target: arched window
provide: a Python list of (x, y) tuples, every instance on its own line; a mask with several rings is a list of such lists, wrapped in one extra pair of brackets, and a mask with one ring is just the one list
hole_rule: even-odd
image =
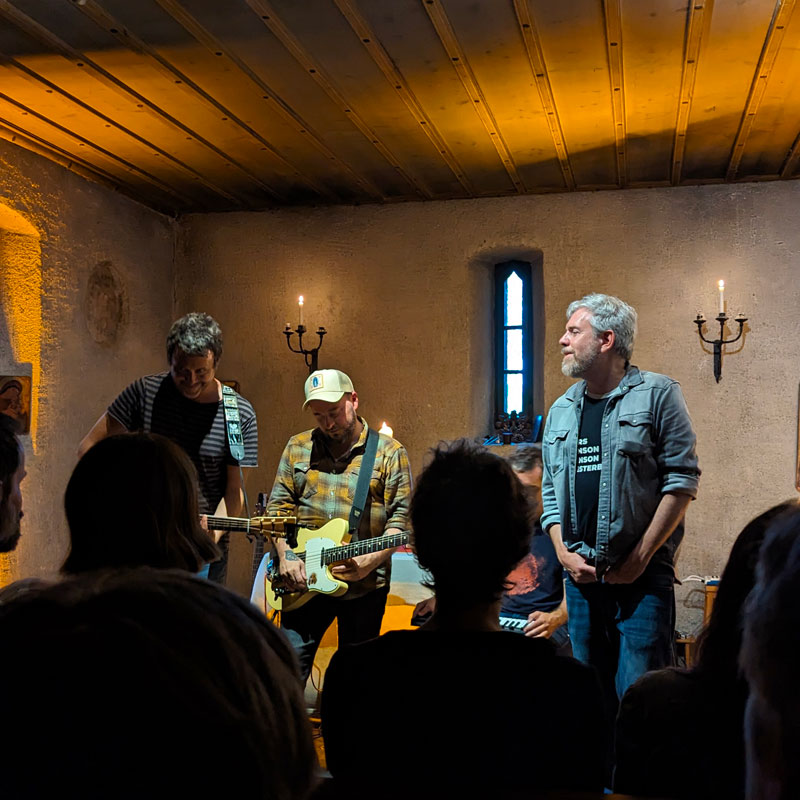
[(537, 409), (535, 401), (537, 390), (535, 355), (539, 355), (541, 337), (536, 335), (538, 326), (535, 312), (541, 307), (541, 296), (541, 268), (534, 270), (529, 262), (510, 261), (495, 265), (495, 432), (511, 432), (513, 441), (537, 440), (541, 423), (537, 421)]

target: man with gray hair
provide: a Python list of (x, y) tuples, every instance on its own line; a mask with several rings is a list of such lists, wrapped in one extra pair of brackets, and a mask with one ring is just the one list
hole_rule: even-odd
[(670, 665), (674, 632), (674, 554), (683, 536), (683, 517), (690, 500), (696, 496), (700, 472), (695, 451), (696, 438), (679, 384), (665, 375), (642, 371), (630, 364), (636, 328), (636, 310), (616, 297), (592, 293), (568, 306), (566, 330), (559, 342), (563, 353), (562, 372), (569, 378), (582, 378), (551, 406), (544, 434), (543, 529), (549, 533), (565, 573), (570, 636), (575, 657), (598, 668), (611, 715), (628, 686), (646, 671)]

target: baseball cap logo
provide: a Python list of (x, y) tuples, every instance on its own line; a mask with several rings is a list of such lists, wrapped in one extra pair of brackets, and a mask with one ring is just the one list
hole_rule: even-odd
[(316, 375), (312, 378), (312, 389), (318, 389), (323, 387), (323, 381), (322, 376)]

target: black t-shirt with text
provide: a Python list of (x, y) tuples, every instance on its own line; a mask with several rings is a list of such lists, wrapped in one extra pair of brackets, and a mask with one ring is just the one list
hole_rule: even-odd
[(578, 441), (576, 475), (575, 474), (576, 526), (579, 540), (594, 548), (596, 542), (599, 486), (602, 463), (601, 430), (603, 416), (608, 398), (593, 398), (585, 394)]

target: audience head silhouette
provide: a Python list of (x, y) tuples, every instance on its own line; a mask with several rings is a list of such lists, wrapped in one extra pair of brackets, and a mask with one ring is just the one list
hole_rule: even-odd
[(524, 488), (506, 460), (465, 439), (442, 445), (435, 449), (431, 460), (418, 479), (411, 502), (412, 540), (420, 565), (431, 573), (438, 602), (445, 598), (468, 604), (492, 603), (501, 597), (508, 573), (529, 551), (531, 530), (529, 521), (530, 505)]
[(747, 601), (741, 661), (749, 687), (745, 726), (745, 739), (747, 755), (747, 800), (787, 800), (800, 796), (800, 761), (796, 758), (800, 747), (800, 732), (797, 721), (800, 716), (800, 691), (797, 678), (800, 667), (800, 602), (800, 509), (778, 518), (769, 529), (762, 547), (756, 572), (756, 585)]
[(3, 724), (10, 733), (4, 743), (3, 796), (17, 798), (68, 796), (85, 798), (200, 797), (257, 798), (305, 798), (312, 788), (315, 757), (292, 650), (277, 629), (246, 601), (216, 585), (178, 570), (139, 569), (86, 573), (45, 588), (33, 589), (0, 606), (0, 639), (9, 658), (0, 659), (0, 680), (7, 688), (3, 703)]
[(102, 568), (148, 566), (162, 568), (178, 568), (196, 572), (206, 563), (218, 558), (219, 552), (208, 533), (201, 528), (198, 508), (196, 471), (188, 456), (176, 445), (160, 435), (140, 433), (112, 436), (97, 443), (78, 462), (67, 486), (64, 502), (70, 534), (70, 551), (61, 571), (71, 574)]
[(798, 508), (794, 501), (777, 505), (756, 517), (747, 524), (735, 541), (720, 580), (710, 619), (698, 641), (697, 669), (713, 674), (715, 678), (733, 682), (739, 680), (740, 673), (738, 659), (742, 644), (743, 624), (743, 612), (746, 600), (756, 581), (756, 567), (760, 549), (771, 523), (791, 509)]

